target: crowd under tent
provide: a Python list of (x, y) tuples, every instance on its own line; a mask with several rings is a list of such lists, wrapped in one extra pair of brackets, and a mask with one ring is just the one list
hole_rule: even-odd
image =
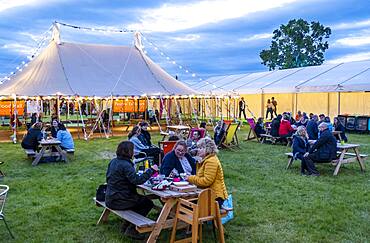
[[(17, 117), (27, 118), (35, 111), (38, 117), (40, 113), (56, 113), (57, 117), (61, 120), (61, 111), (64, 105), (67, 120), (71, 123), (70, 110), (77, 112), (77, 124), (83, 127), (85, 140), (91, 135), (84, 128), (86, 123), (82, 106), (87, 106), (90, 114), (94, 113), (95, 117), (93, 131), (99, 124), (103, 125), (105, 136), (110, 127), (104, 128), (103, 116), (109, 113), (109, 125), (114, 118), (114, 113), (124, 113), (131, 118), (132, 113), (142, 113), (147, 120), (148, 110), (159, 112), (156, 122), (161, 130), (159, 118), (164, 118), (168, 126), (172, 116), (178, 118), (172, 120), (180, 124), (186, 119), (195, 120), (219, 116), (228, 118), (235, 117), (235, 97), (232, 103), (231, 97), (217, 96), (204, 96), (188, 86), (174, 78), (146, 55), (142, 48), (141, 35), (138, 31), (134, 33), (134, 44), (130, 46), (116, 46), (96, 44), (85, 44), (61, 41), (60, 34), (60, 26), (54, 22), (52, 29), (52, 37), (44, 49), (28, 63), (24, 63), (17, 71), (7, 78), (0, 86), (0, 116), (9, 115), (11, 121), (16, 121)], [(17, 127), (14, 126), (14, 141), (16, 137)], [(222, 113), (226, 106), (226, 114)]]
[(323, 113), (332, 117), (340, 114), (359, 115), (370, 115), (370, 60), (335, 64), (326, 64), (319, 66), (313, 66), (290, 69), (233, 75), (212, 77), (208, 79), (201, 85), (193, 87), (204, 94), (212, 94), (216, 95), (227, 94), (239, 95), (245, 98), (250, 109), (261, 116), (265, 115), (267, 99), (274, 97), (278, 102), (278, 112), (289, 111), (295, 113), (299, 110), (318, 114)]

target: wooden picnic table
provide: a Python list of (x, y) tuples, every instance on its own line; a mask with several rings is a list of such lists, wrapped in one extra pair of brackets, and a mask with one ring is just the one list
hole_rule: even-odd
[[(40, 152), (37, 153), (33, 162), (32, 163), (33, 166), (36, 166), (40, 161), (42, 157), (51, 156), (61, 156), (63, 161), (68, 162), (66, 154), (66, 152), (64, 152), (60, 146), (61, 142), (59, 140), (52, 138), (54, 139), (44, 139), (39, 142), (42, 147), (40, 151)], [(56, 150), (54, 153), (52, 150), (54, 147)], [(47, 149), (50, 152), (48, 153), (47, 154)]]
[(151, 189), (150, 186), (140, 185), (137, 187), (144, 191), (144, 194), (150, 194), (158, 196), (159, 198), (164, 204), (159, 216), (157, 219), (155, 224), (151, 231), (150, 235), (147, 242), (156, 242), (157, 239), (161, 232), (165, 228), (171, 228), (174, 222), (174, 218), (170, 219), (169, 216), (172, 209), (176, 206), (179, 199), (182, 198), (196, 198), (201, 191), (201, 189), (196, 189), (195, 191), (185, 192), (179, 192), (170, 190), (166, 190), (160, 191)]
[[(337, 146), (340, 152), (339, 158), (334, 171), (333, 175), (337, 175), (342, 164), (346, 164), (358, 161), (362, 172), (363, 171), (365, 170), (365, 168), (362, 157), (364, 157), (364, 155), (360, 155), (359, 150), (360, 145), (358, 144), (344, 144), (338, 143)], [(345, 158), (345, 156), (351, 155), (353, 155), (347, 151), (351, 150), (355, 151), (354, 152), (353, 156), (348, 157), (350, 158)]]

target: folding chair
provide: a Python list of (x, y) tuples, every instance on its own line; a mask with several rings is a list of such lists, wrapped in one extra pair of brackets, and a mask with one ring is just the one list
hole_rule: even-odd
[[(174, 147), (177, 142), (178, 141), (160, 141), (158, 144), (160, 149), (163, 151), (163, 156), (164, 156), (168, 153), (172, 151)], [(162, 159), (160, 154), (160, 159), (159, 157), (160, 163), (161, 163), (163, 159), (163, 157)]]
[(246, 120), (250, 127), (250, 129), (246, 140), (258, 139), (256, 140), (259, 141), (259, 139), (255, 131), (256, 124), (254, 119), (252, 118), (247, 118)]
[[(225, 242), (224, 235), (224, 231), (221, 220), (221, 215), (218, 202), (216, 202), (214, 192), (209, 188), (201, 191), (198, 198), (192, 199), (187, 200), (180, 198), (177, 205), (176, 214), (171, 236), (170, 242), (191, 242), (193, 243), (198, 242), (198, 236), (201, 243), (202, 241), (202, 224), (208, 221), (212, 221), (213, 223), (214, 236), (216, 237), (215, 230), (215, 225), (217, 226), (219, 235), (219, 241), (223, 243)], [(177, 225), (180, 220), (192, 226), (192, 237), (185, 239), (175, 241), (176, 237), (176, 233)]]
[(234, 146), (239, 146), (239, 144), (237, 136), (237, 131), (240, 125), (240, 123), (230, 123), (227, 128), (223, 140), (222, 138), (221, 146), (228, 148), (230, 148)]
[(4, 223), (8, 231), (13, 239), (14, 239), (14, 237), (5, 219), (5, 216), (3, 211), (5, 206), (6, 199), (9, 188), (7, 185), (0, 185), (0, 220), (4, 220)]

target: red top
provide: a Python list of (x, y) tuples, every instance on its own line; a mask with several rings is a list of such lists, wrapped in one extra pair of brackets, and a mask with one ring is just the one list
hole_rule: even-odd
[(283, 136), (288, 134), (290, 132), (295, 130), (291, 127), (291, 125), (289, 121), (283, 119), (280, 124), (279, 131), (279, 136)]

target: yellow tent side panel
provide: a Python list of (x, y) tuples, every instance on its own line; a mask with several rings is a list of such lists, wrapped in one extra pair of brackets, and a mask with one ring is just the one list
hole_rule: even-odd
[[(261, 108), (261, 94), (245, 94), (240, 96), (240, 97), (244, 97), (245, 100), (247, 105), (250, 110), (254, 115), (257, 118), (261, 116), (260, 112)], [(252, 115), (246, 109), (246, 116), (248, 117), (252, 117)], [(239, 112), (239, 107), (237, 107), (237, 111)]]
[(370, 92), (345, 92), (340, 94), (341, 115), (342, 114), (357, 115), (370, 115)]
[(292, 103), (293, 95), (295, 94), (289, 93), (277, 93), (275, 94), (264, 94), (264, 115), (266, 115), (266, 109), (267, 101), (269, 98), (271, 102), (273, 96), (276, 101), (277, 101), (277, 114), (282, 114), (282, 113), (287, 111), (292, 112), (294, 107), (293, 106), (294, 104)]
[(329, 117), (336, 117), (338, 114), (338, 93), (328, 93), (329, 97), (329, 105), (328, 109), (329, 113)]

